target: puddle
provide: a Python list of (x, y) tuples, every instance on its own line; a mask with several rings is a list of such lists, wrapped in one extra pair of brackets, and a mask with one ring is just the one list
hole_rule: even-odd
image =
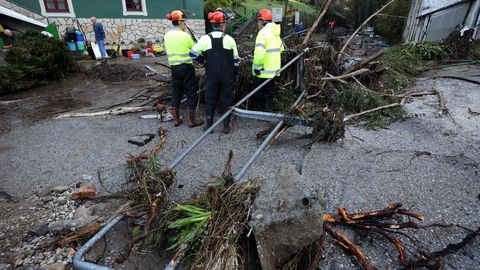
[(87, 107), (91, 105), (91, 103), (86, 101), (74, 98), (70, 95), (71, 96), (60, 97), (56, 97), (48, 98), (45, 104), (41, 105), (37, 107), (33, 111), (29, 113), (28, 118), (27, 116), (28, 121), (32, 123), (51, 118), (59, 114)]

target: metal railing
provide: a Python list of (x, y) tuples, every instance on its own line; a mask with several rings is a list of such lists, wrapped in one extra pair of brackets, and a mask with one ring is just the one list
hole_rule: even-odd
[[(245, 110), (238, 110), (238, 107), (244, 103), (260, 90), (274, 78), (266, 80), (234, 105), (226, 112), (209, 128), (198, 138), (179, 156), (167, 167), (170, 169), (174, 169), (189, 154), (221, 123), (229, 116), (237, 111), (240, 117), (245, 114)], [(123, 215), (119, 215), (106, 224), (106, 225), (85, 244), (80, 249), (75, 255), (73, 261), (74, 267), (81, 270), (113, 270), (113, 268), (107, 267), (84, 261), (82, 259), (91, 247), (111, 229), (125, 217)], [(300, 92), (298, 97), (291, 107), (292, 109), (299, 104), (306, 92), (303, 81), (303, 75), (305, 70), (304, 65), (305, 54), (309, 51), (308, 47), (281, 68), (275, 75), (278, 75), (286, 69), (296, 63), (297, 70), (295, 91)], [(287, 119), (281, 119), (276, 125), (266, 138), (244, 165), (234, 178), (236, 182), (240, 182), (245, 174), (259, 156), (267, 147), (281, 128), (286, 123)], [(252, 113), (249, 118), (263, 119), (260, 117), (255, 117), (255, 113)]]

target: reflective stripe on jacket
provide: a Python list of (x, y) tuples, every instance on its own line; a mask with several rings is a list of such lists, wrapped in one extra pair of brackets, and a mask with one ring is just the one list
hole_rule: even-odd
[(164, 37), (164, 43), (168, 58), (169, 65), (174, 66), (182, 64), (191, 64), (192, 60), (189, 55), (190, 50), (195, 44), (195, 43), (190, 35), (179, 28), (175, 27), (166, 33)]
[[(255, 46), (253, 63), (252, 67), (252, 71), (254, 75), (260, 78), (271, 78), (275, 77), (276, 72), (281, 68), (281, 54), (284, 50), (284, 46), (280, 37), (280, 26), (272, 22), (265, 25), (259, 32), (256, 39)], [(261, 70), (260, 75), (255, 75), (254, 69)]]
[(231, 50), (233, 53), (234, 66), (237, 67), (239, 66), (239, 57), (237, 48), (235, 40), (230, 36), (220, 31), (213, 31), (208, 35), (202, 36), (198, 43), (194, 45), (190, 52), (190, 56), (196, 61), (203, 56), (204, 52), (208, 51), (208, 50), (212, 49), (212, 38), (223, 38), (223, 48), (226, 50)]

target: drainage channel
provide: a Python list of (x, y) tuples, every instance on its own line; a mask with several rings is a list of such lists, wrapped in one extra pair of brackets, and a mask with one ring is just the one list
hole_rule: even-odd
[[(221, 123), (231, 114), (235, 114), (240, 117), (245, 116), (252, 119), (267, 120), (271, 121), (276, 119), (278, 122), (274, 128), (262, 143), (244, 165), (240, 171), (236, 174), (234, 178), (236, 182), (241, 182), (245, 174), (253, 164), (258, 157), (267, 147), (281, 128), (287, 121), (295, 124), (309, 125), (300, 119), (294, 117), (289, 119), (285, 116), (281, 114), (277, 114), (260, 112), (242, 110), (237, 108), (243, 104), (268, 83), (273, 79), (268, 79), (248, 94), (234, 105), (226, 112), (207, 130), (198, 138), (179, 156), (167, 167), (173, 169), (189, 154)], [(118, 215), (109, 221), (105, 226), (77, 251), (73, 259), (73, 264), (76, 269), (83, 270), (113, 270), (113, 268), (108, 267), (89, 262), (83, 260), (84, 256), (95, 243), (104, 236), (117, 224), (124, 218), (124, 215)], [(299, 104), (306, 92), (303, 82), (304, 64), (305, 54), (310, 50), (307, 48), (291, 60), (279, 70), (275, 73), (278, 75), (293, 64), (297, 63), (296, 87), (301, 93), (291, 107), (294, 108)], [(175, 269), (168, 265), (166, 269)]]

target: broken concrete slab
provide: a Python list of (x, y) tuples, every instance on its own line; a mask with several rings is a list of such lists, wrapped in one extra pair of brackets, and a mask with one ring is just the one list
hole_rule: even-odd
[(250, 225), (253, 227), (262, 269), (267, 270), (275, 269), (283, 264), (286, 259), (311, 243), (321, 238), (323, 231), (323, 223), (322, 216), (324, 212), (324, 203), (322, 194), (312, 181), (301, 176), (295, 169), (295, 165), (289, 164), (281, 169), (276, 177), (270, 178), (263, 183), (258, 196), (255, 202)]

